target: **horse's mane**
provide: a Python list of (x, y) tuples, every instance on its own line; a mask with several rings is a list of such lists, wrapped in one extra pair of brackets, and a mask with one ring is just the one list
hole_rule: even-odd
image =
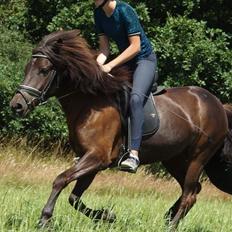
[(84, 38), (80, 36), (79, 30), (72, 30), (70, 31), (58, 31), (45, 36), (39, 44), (38, 47), (33, 50), (33, 54), (38, 53), (42, 53), (48, 56), (51, 61), (58, 71), (64, 75), (71, 78), (71, 79), (81, 92), (94, 94), (101, 93), (108, 94), (114, 93), (122, 89), (122, 85), (128, 84), (129, 79), (131, 78), (131, 74), (128, 69), (124, 68), (117, 68), (113, 69), (111, 73), (114, 77), (110, 77), (107, 73), (103, 72), (100, 67), (96, 61), (96, 57), (97, 55), (96, 51), (91, 50), (88, 44)]

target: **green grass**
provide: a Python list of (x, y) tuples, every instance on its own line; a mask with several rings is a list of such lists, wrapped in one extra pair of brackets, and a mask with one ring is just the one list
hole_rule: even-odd
[[(155, 192), (139, 192), (130, 194), (123, 189), (121, 194), (114, 194), (114, 188), (110, 190), (99, 194), (95, 191), (90, 191), (85, 195), (84, 200), (90, 206), (94, 208), (106, 207), (110, 208), (114, 206), (113, 210), (117, 216), (117, 220), (114, 224), (102, 223), (95, 223), (93, 222), (70, 207), (67, 200), (69, 191), (65, 191), (59, 198), (54, 214), (52, 225), (54, 231), (65, 231), (69, 232), (74, 231), (132, 231), (165, 231), (163, 216), (166, 210), (170, 206), (174, 199), (169, 199)], [(0, 194), (1, 209), (0, 226), (0, 231), (37, 231), (36, 224), (43, 206), (48, 196), (50, 187), (46, 185), (38, 186), (16, 186), (8, 183), (1, 187)], [(231, 213), (232, 205), (231, 201), (219, 199), (213, 200), (199, 200), (197, 204), (191, 211), (184, 221), (179, 225), (179, 231), (213, 231), (232, 231), (231, 218)]]
[[(172, 181), (157, 179), (151, 176), (147, 176), (141, 171), (136, 175), (119, 172), (105, 171), (97, 177), (92, 186), (86, 192), (83, 197), (84, 202), (89, 206), (93, 208), (112, 208), (117, 217), (117, 222), (110, 224), (101, 222), (95, 223), (78, 212), (77, 212), (68, 204), (68, 196), (72, 189), (72, 184), (61, 193), (56, 206), (52, 223), (48, 231), (72, 232), (76, 231), (83, 232), (98, 231), (127, 232), (153, 232), (168, 231), (164, 223), (163, 216), (168, 209), (174, 202), (180, 194), (178, 186)], [(19, 152), (18, 149), (2, 149), (0, 155), (0, 232), (16, 231), (25, 232), (39, 231), (36, 227), (41, 211), (50, 193), (52, 180), (59, 173), (66, 167), (70, 165), (71, 161), (68, 162), (63, 159), (56, 159), (52, 156), (50, 159), (36, 158), (32, 153), (28, 156), (22, 155), (23, 151)], [(183, 232), (228, 232), (232, 231), (231, 215), (232, 211), (232, 202), (230, 196), (222, 193), (211, 185), (205, 183), (196, 204), (179, 226), (178, 231)]]

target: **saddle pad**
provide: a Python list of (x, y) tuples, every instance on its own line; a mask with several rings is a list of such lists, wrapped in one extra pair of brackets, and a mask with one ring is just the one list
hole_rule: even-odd
[(157, 110), (156, 110), (154, 98), (152, 93), (151, 93), (144, 107), (144, 117), (143, 132), (143, 136), (146, 136), (154, 134), (159, 128), (160, 121), (159, 118)]

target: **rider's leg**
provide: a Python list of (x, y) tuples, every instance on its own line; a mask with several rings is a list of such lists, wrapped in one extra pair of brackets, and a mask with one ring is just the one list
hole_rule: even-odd
[(138, 61), (137, 66), (134, 72), (133, 79), (133, 88), (131, 94), (130, 102), (131, 120), (131, 142), (130, 155), (127, 160), (123, 161), (121, 165), (125, 171), (128, 167), (128, 171), (136, 172), (139, 162), (138, 153), (140, 146), (142, 138), (142, 129), (143, 125), (144, 117), (143, 107), (147, 100), (151, 90), (152, 85), (154, 82), (155, 74), (157, 66), (156, 56), (153, 54), (146, 58)]

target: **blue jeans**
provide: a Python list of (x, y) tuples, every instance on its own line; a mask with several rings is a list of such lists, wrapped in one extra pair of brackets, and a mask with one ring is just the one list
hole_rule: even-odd
[(153, 83), (157, 81), (156, 79), (157, 63), (156, 55), (153, 53), (147, 57), (140, 60), (136, 63), (133, 76), (133, 85), (131, 94), (130, 99), (130, 107), (131, 129), (131, 150), (139, 150), (142, 138), (142, 132), (144, 119), (144, 115), (143, 108), (151, 91)]

